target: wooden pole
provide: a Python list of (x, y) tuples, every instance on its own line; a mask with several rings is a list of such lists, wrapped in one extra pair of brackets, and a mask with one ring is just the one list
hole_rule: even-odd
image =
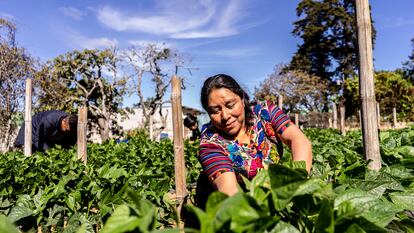
[(281, 110), (283, 107), (283, 97), (284, 96), (280, 95), (278, 97), (278, 106)]
[(364, 152), (367, 160), (372, 160), (368, 165), (370, 169), (378, 171), (381, 167), (381, 158), (379, 148), (379, 142), (377, 122), (376, 107), (373, 70), (372, 45), (371, 24), (369, 4), (368, 0), (356, 0), (356, 11), (358, 32), (359, 60), (360, 65), (359, 68), (359, 82), (362, 111), (362, 125)]
[(380, 115), (380, 106), (379, 102), (376, 102), (376, 107), (377, 119), (377, 123), (379, 129), (380, 127), (381, 122)]
[(182, 201), (187, 194), (186, 190), (185, 169), (184, 155), (183, 136), (183, 122), (182, 115), (181, 84), (181, 80), (178, 76), (173, 76), (171, 82), (172, 80), (172, 94), (171, 98), (172, 108), (173, 130), (174, 156), (175, 154), (175, 176), (176, 196), (177, 200)]
[(397, 118), (396, 107), (393, 107), (393, 122), (392, 127), (395, 128), (397, 127)]
[(344, 136), (346, 135), (345, 122), (345, 107), (344, 105), (340, 105), (340, 130), (342, 135)]
[(28, 78), (27, 80), (26, 78), (25, 108), (25, 130), (24, 149), (24, 155), (28, 157), (31, 156), (32, 152), (32, 79)]
[(337, 108), (336, 103), (333, 103), (333, 111), (332, 109), (333, 117), (333, 128), (336, 129), (338, 128), (338, 123)]
[(150, 115), (149, 118), (149, 132), (150, 140), (151, 140), (155, 139), (153, 137), (153, 115)]
[(87, 132), (87, 107), (80, 107), (78, 111), (78, 116), (77, 137), (77, 149), (78, 159), (82, 160), (86, 165), (87, 161), (87, 142), (86, 138)]
[(295, 125), (299, 127), (299, 114), (297, 113), (295, 113)]
[(328, 127), (331, 128), (334, 126), (331, 124), (333, 124), (332, 121), (332, 117), (329, 117), (328, 120)]

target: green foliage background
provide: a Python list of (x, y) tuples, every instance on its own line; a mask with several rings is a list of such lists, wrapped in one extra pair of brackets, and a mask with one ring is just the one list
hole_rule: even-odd
[[(374, 78), (376, 99), (380, 106), (381, 116), (391, 119), (390, 115), (392, 114), (392, 108), (396, 106), (397, 113), (398, 120), (410, 121), (414, 121), (414, 85), (408, 80), (404, 78), (402, 72), (398, 71), (391, 72), (389, 71), (382, 71), (380, 72), (376, 72)], [(359, 79), (356, 75), (354, 78), (346, 80), (344, 95), (347, 100), (346, 105), (347, 116), (356, 115), (358, 110), (360, 109), (359, 84)]]

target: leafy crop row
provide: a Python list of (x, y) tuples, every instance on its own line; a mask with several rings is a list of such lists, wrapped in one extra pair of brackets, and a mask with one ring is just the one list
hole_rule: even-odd
[[(19, 152), (11, 152), (0, 156), (0, 172), (2, 176), (0, 180), (0, 214), (6, 215), (10, 221), (15, 223), (23, 231), (34, 231), (41, 227), (44, 233), (51, 229), (60, 232), (74, 232), (81, 226), (86, 227), (87, 232), (99, 231), (106, 220), (118, 205), (125, 203), (134, 203), (133, 198), (151, 201), (159, 210), (156, 217), (157, 227), (163, 225), (170, 226), (175, 224), (175, 209), (165, 195), (174, 187), (174, 167), (173, 146), (171, 142), (166, 140), (159, 143), (148, 140), (145, 135), (139, 134), (125, 143), (116, 143), (112, 141), (104, 145), (94, 144), (88, 144), (88, 162), (86, 166), (78, 160), (75, 149), (67, 150), (56, 149), (48, 150), (46, 154), (39, 153), (27, 158)], [(198, 174), (195, 146), (186, 146), (187, 164), (189, 171), (187, 183), (193, 183)]]
[[(199, 228), (195, 229), (185, 228), (189, 232), (392, 232), (414, 232), (414, 173), (414, 126), (403, 130), (380, 132), (383, 167), (379, 173), (366, 169), (367, 163), (363, 157), (362, 137), (360, 132), (349, 132), (345, 138), (338, 131), (314, 129), (305, 131), (313, 145), (314, 163), (311, 177), (307, 176), (302, 163), (289, 161), (291, 152), (287, 151), (280, 164), (272, 166), (251, 181), (245, 180), (247, 191), (229, 198), (220, 193), (215, 193), (209, 198), (205, 211), (189, 204), (185, 207), (191, 210), (198, 220)], [(0, 172), (2, 176), (0, 182), (0, 214), (6, 215), (0, 218), (0, 231), (11, 227), (3, 222), (12, 222), (23, 231), (36, 231), (40, 227), (43, 232), (53, 231), (60, 232), (147, 232), (158, 231), (179, 232), (175, 207), (168, 194), (174, 187), (174, 170), (173, 147), (170, 141), (155, 142), (147, 140), (146, 136), (138, 134), (127, 143), (112, 142), (102, 145), (88, 145), (88, 166), (77, 160), (75, 150), (50, 150), (46, 155), (38, 154), (26, 159), (17, 151), (0, 156)], [(187, 185), (194, 183), (200, 170), (196, 157), (197, 149), (194, 144), (186, 144)]]

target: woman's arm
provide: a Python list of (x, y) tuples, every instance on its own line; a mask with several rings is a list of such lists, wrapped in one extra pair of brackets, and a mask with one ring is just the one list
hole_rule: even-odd
[(223, 147), (215, 143), (201, 141), (200, 146), (199, 154), (198, 158), (205, 174), (215, 187), (219, 191), (224, 193), (230, 196), (234, 194), (238, 191), (236, 175), (235, 175), (232, 162), (229, 157), (225, 153)]
[(227, 172), (220, 174), (213, 182), (213, 184), (216, 188), (219, 191), (229, 196), (231, 196), (237, 193), (238, 192), (237, 181), (236, 177), (234, 172)]
[(300, 129), (296, 126), (297, 125), (292, 124), (290, 126), (286, 128), (280, 136), (283, 143), (287, 144), (290, 149), (291, 149), (294, 162), (295, 161), (300, 161), (302, 160), (306, 162), (306, 168), (309, 173), (312, 165), (312, 147), (310, 142)]

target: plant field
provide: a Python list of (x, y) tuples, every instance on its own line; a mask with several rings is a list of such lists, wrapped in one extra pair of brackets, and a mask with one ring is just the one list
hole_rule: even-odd
[[(334, 130), (309, 129), (305, 132), (312, 141), (314, 160), (312, 175), (308, 178), (302, 164), (289, 161), (290, 154), (287, 150), (280, 163), (260, 172), (256, 178), (250, 181), (246, 180), (246, 191), (229, 198), (217, 192), (210, 197), (205, 211), (192, 206), (193, 192), (189, 197), (185, 208), (192, 211), (199, 220), (199, 229), (186, 228), (185, 232), (414, 232), (414, 172), (414, 126), (403, 130), (380, 132), (383, 167), (380, 172), (368, 171), (363, 156), (361, 132), (350, 132), (344, 137)], [(178, 232), (176, 206), (169, 195), (174, 188), (174, 169), (173, 146), (170, 141), (155, 142), (147, 140), (145, 135), (138, 134), (125, 143), (110, 142), (102, 145), (92, 144), (88, 146), (88, 165), (78, 161), (75, 149), (67, 150), (53, 149), (44, 154), (36, 154), (28, 158), (17, 152), (6, 153), (0, 156), (0, 232), (170, 232)], [(201, 168), (196, 158), (197, 148), (192, 144), (186, 144), (187, 185), (194, 184)]]

